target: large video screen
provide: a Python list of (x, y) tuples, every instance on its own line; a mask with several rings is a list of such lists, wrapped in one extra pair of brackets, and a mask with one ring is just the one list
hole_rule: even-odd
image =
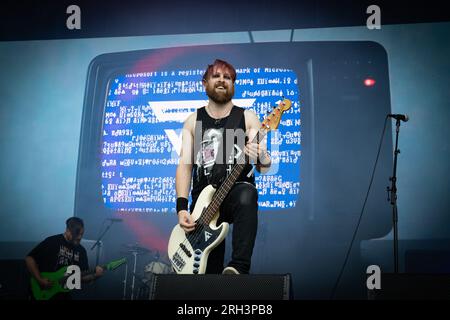
[[(183, 124), (188, 115), (209, 102), (201, 81), (205, 69), (216, 59), (228, 61), (236, 68), (237, 76), (233, 101), (235, 105), (251, 110), (263, 121), (273, 107), (286, 98), (292, 100), (292, 108), (284, 113), (277, 131), (270, 131), (268, 138), (268, 148), (274, 162), (268, 174), (260, 174), (254, 169), (261, 221), (271, 221), (271, 228), (285, 229), (302, 221), (350, 223), (359, 210), (367, 188), (368, 175), (373, 168), (373, 153), (376, 148), (386, 115), (391, 112), (387, 56), (383, 47), (375, 42), (339, 42), (253, 43), (179, 47), (105, 53), (93, 58), (87, 71), (75, 200), (75, 214), (90, 223), (98, 223), (107, 217), (132, 217), (146, 219), (168, 234), (173, 226), (176, 199), (175, 178), (179, 157)], [(374, 224), (383, 226), (376, 230), (368, 227), (360, 232), (368, 237), (385, 234), (390, 227), (390, 208), (388, 204), (380, 207), (385, 201), (385, 181), (382, 177), (389, 176), (392, 165), (391, 148), (391, 133), (388, 126), (379, 165), (366, 215), (367, 226)], [(365, 79), (375, 79), (375, 85), (366, 86)]]
[[(105, 206), (116, 211), (158, 212), (162, 213), (175, 211), (175, 174), (181, 147), (181, 133), (184, 120), (197, 109), (207, 104), (207, 97), (201, 81), (204, 71), (200, 69), (145, 71), (115, 75), (109, 79), (104, 107), (101, 152), (102, 197)], [(268, 174), (261, 175), (255, 170), (255, 180), (259, 195), (259, 210), (276, 210), (295, 207), (299, 197), (301, 186), (300, 176), (301, 160), (301, 116), (302, 96), (299, 90), (299, 75), (289, 68), (255, 67), (244, 67), (236, 68), (237, 75), (233, 103), (238, 106), (253, 110), (262, 122), (267, 114), (284, 98), (291, 99), (292, 108), (284, 113), (278, 129), (269, 133), (268, 149), (272, 157), (272, 168)]]

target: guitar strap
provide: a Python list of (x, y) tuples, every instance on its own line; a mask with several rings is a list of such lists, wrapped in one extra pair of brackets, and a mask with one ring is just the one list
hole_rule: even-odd
[[(225, 139), (227, 129), (236, 130), (241, 120), (244, 115), (244, 109), (240, 107), (233, 106), (229, 116), (224, 126), (224, 129), (222, 137), (219, 142), (218, 153), (216, 158), (216, 162), (213, 167), (210, 175), (208, 181), (208, 183), (216, 187), (221, 185), (226, 176), (226, 172), (227, 162), (235, 148), (228, 148), (231, 150), (225, 150), (226, 152), (225, 157), (223, 154), (225, 148), (223, 146)], [(222, 163), (220, 164), (217, 163), (217, 159), (222, 159)], [(232, 144), (234, 146), (234, 140)]]

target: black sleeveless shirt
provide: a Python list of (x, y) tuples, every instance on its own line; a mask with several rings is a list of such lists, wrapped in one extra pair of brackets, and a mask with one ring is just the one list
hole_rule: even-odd
[[(191, 212), (199, 195), (204, 188), (210, 184), (219, 186), (230, 172), (241, 152), (243, 153), (245, 144), (247, 141), (247, 136), (243, 142), (243, 139), (237, 139), (238, 133), (234, 137), (234, 144), (232, 148), (227, 161), (225, 161), (226, 156), (227, 136), (224, 128), (229, 116), (219, 119), (215, 119), (209, 116), (204, 107), (197, 109), (196, 127), (194, 137), (194, 160), (192, 176), (193, 178), (193, 184), (191, 193), (192, 199)], [(244, 181), (255, 185), (253, 165), (247, 163), (237, 181)], [(236, 126), (236, 131), (241, 129), (244, 134), (246, 129), (244, 113), (244, 109), (233, 105), (233, 108), (237, 108), (242, 110), (233, 110), (229, 113), (241, 111), (242, 115), (238, 125)], [(219, 158), (222, 158), (221, 162), (214, 166)]]

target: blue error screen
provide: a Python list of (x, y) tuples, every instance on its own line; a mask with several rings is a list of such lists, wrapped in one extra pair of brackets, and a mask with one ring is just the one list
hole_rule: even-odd
[[(192, 112), (208, 103), (208, 99), (201, 81), (204, 71), (194, 69), (142, 72), (116, 75), (109, 79), (104, 109), (101, 148), (102, 195), (105, 206), (113, 210), (136, 212), (174, 212), (176, 199), (175, 186), (175, 174), (179, 159), (183, 123)], [(233, 101), (234, 105), (253, 110), (262, 122), (267, 114), (284, 98), (292, 100), (292, 108), (284, 112), (277, 130), (268, 133), (268, 150), (272, 159), (272, 166), (268, 173), (260, 174), (255, 170), (255, 181), (259, 194), (259, 211), (281, 210), (294, 207), (300, 198), (301, 130), (301, 96), (299, 90), (299, 79), (293, 70), (288, 69), (263, 67), (257, 68), (236, 68), (237, 76)]]

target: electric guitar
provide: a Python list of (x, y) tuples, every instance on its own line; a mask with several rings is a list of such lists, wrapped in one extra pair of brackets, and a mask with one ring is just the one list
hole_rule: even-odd
[[(31, 288), (33, 296), (37, 300), (48, 300), (52, 298), (55, 294), (62, 292), (68, 292), (71, 290), (66, 287), (66, 282), (70, 274), (66, 274), (68, 266), (60, 268), (57, 272), (42, 272), (41, 274), (42, 278), (46, 278), (52, 282), (52, 286), (49, 288), (42, 288), (38, 282), (34, 277), (31, 277)], [(121, 258), (123, 259), (114, 260), (103, 266), (101, 266), (103, 270), (114, 270), (126, 262), (126, 258)], [(91, 271), (87, 271), (82, 273), (82, 277), (91, 274), (95, 274), (95, 270)]]
[[(168, 255), (174, 271), (179, 274), (204, 274), (206, 270), (208, 256), (211, 251), (225, 239), (229, 229), (229, 224), (224, 222), (217, 226), (217, 221), (219, 217), (219, 209), (221, 204), (241, 173), (245, 166), (244, 159), (245, 155), (242, 151), (241, 155), (234, 165), (230, 173), (217, 190), (211, 184), (203, 189), (198, 198), (192, 214), (193, 219), (196, 223), (196, 227), (194, 231), (186, 233), (178, 223), (173, 229), (168, 244)], [(270, 113), (263, 122), (259, 132), (259, 136), (261, 140), (270, 130), (275, 130), (279, 124), (283, 113), (291, 108), (291, 101), (288, 99), (283, 99)], [(251, 143), (257, 143), (258, 139), (257, 134)]]

